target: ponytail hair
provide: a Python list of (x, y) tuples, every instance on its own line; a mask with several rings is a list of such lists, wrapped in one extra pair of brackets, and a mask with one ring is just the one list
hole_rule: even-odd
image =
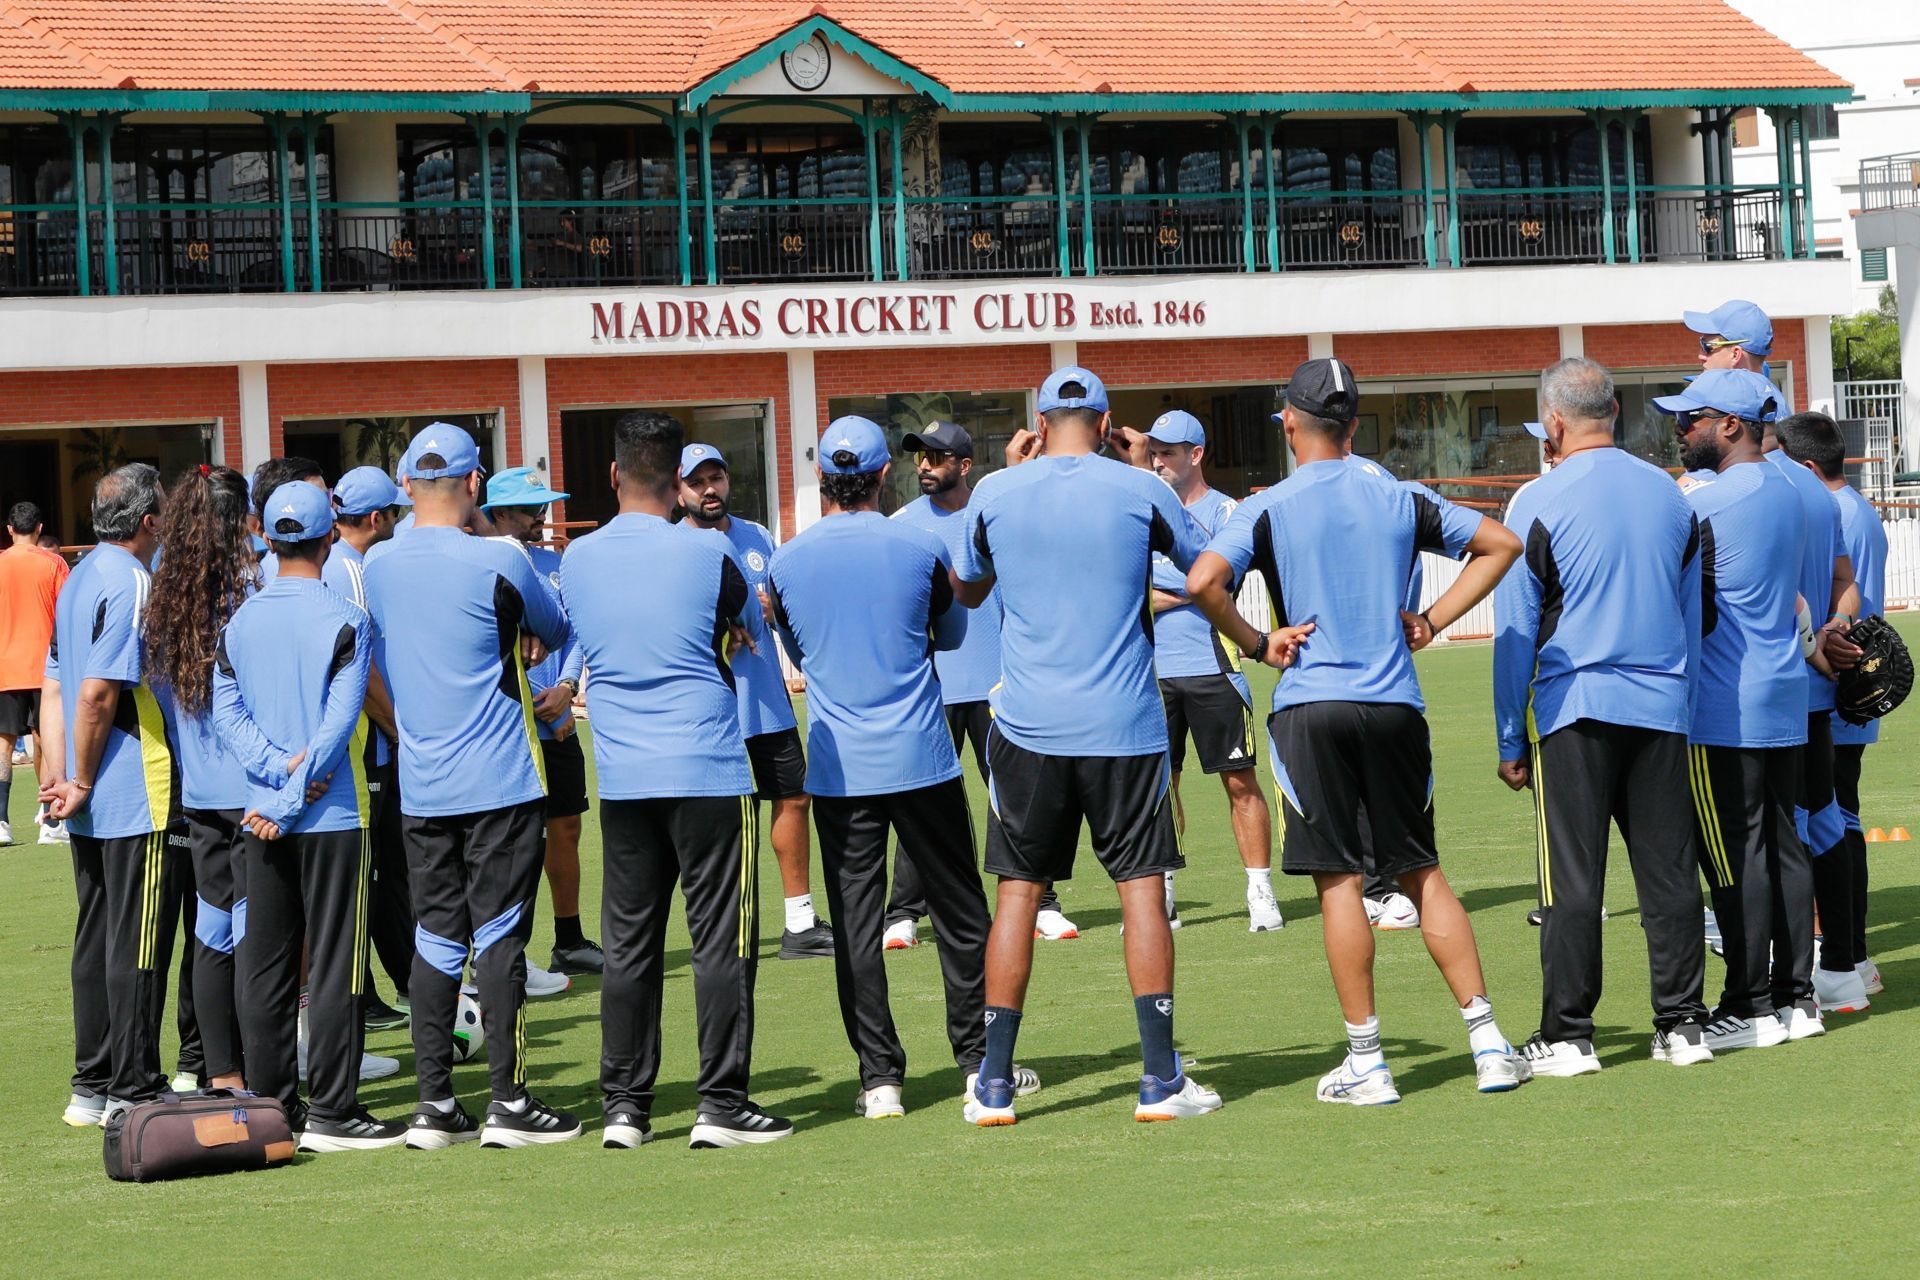
[(169, 687), (177, 709), (190, 717), (205, 714), (211, 704), (211, 678), (221, 630), (260, 579), (247, 526), (248, 498), (245, 477), (230, 468), (202, 464), (182, 475), (169, 491), (162, 518), (160, 562), (153, 575), (143, 626), (146, 665), (154, 681)]

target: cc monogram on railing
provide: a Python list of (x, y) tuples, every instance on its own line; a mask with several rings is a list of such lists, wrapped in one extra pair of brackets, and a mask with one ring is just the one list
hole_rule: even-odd
[(392, 258), (411, 261), (416, 257), (416, 253), (413, 241), (409, 239), (395, 238), (390, 241), (389, 248), (389, 253)]
[(804, 234), (797, 232), (792, 232), (782, 235), (780, 242), (781, 252), (787, 256), (795, 258), (805, 255), (806, 247), (806, 240)]
[(991, 254), (997, 251), (999, 245), (990, 231), (975, 231), (969, 237), (969, 246), (976, 254)]
[(1346, 245), (1358, 245), (1363, 239), (1363, 225), (1358, 222), (1347, 222), (1341, 225), (1339, 232), (1339, 240)]
[(598, 257), (606, 257), (611, 255), (612, 251), (611, 239), (607, 236), (594, 236), (589, 238), (587, 248), (590, 255)]
[(1159, 247), (1164, 250), (1172, 250), (1179, 247), (1181, 240), (1181, 232), (1179, 227), (1171, 224), (1161, 226), (1157, 233), (1157, 242)]
[(1698, 225), (1700, 232), (1704, 235), (1718, 235), (1721, 230), (1721, 218), (1716, 215), (1703, 215), (1698, 216)]
[(1528, 241), (1537, 241), (1542, 237), (1544, 230), (1543, 219), (1522, 219), (1517, 224), (1517, 229), (1521, 237)]
[(184, 251), (186, 260), (190, 262), (205, 263), (210, 261), (210, 246), (208, 242), (196, 240), (187, 243)]

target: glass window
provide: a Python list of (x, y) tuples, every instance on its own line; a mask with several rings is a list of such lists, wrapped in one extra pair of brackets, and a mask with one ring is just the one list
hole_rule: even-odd
[[(399, 189), (402, 200), (433, 203), (483, 199), (477, 140), (471, 130), (453, 126), (413, 127), (403, 126), (398, 130)], [(506, 190), (505, 145), (496, 137), (490, 153), (495, 198), (504, 199)]]
[[(1587, 119), (1572, 117), (1526, 118), (1498, 117), (1472, 117), (1462, 120), (1456, 130), (1456, 167), (1459, 185), (1466, 188), (1497, 189), (1601, 185), (1598, 132)], [(1651, 133), (1645, 118), (1635, 127), (1635, 179), (1642, 184), (1650, 183)], [(1616, 126), (1609, 141), (1613, 184), (1624, 187), (1626, 180), (1625, 137)]]
[[(713, 191), (717, 200), (760, 198), (854, 200), (868, 197), (866, 143), (855, 126), (762, 124), (722, 125), (715, 128), (711, 146)], [(887, 162), (883, 155), (878, 161), (884, 170)]]
[(1145, 431), (1160, 414), (1177, 409), (1192, 413), (1204, 426), (1208, 441), (1202, 464), (1208, 485), (1238, 500), (1258, 489), (1275, 484), (1290, 472), (1290, 458), (1278, 425), (1270, 419), (1283, 405), (1273, 384), (1254, 385), (1136, 389), (1109, 388), (1113, 422)]
[(57, 126), (0, 125), (0, 203), (42, 204), (70, 202), (73, 198), (71, 183), (71, 145), (65, 130)]
[(1809, 141), (1818, 141), (1838, 138), (1840, 134), (1840, 119), (1836, 104), (1826, 103), (1812, 106), (1807, 113), (1807, 136)]
[(971, 476), (975, 482), (1003, 465), (1005, 447), (1016, 430), (1028, 423), (1028, 395), (1026, 390), (997, 392), (961, 392), (901, 393), (878, 396), (835, 397), (829, 400), (829, 421), (854, 413), (874, 421), (884, 429), (895, 458), (887, 489), (881, 493), (881, 509), (889, 514), (919, 496), (914, 460), (903, 453), (903, 436), (936, 420), (955, 422), (966, 430), (973, 439), (975, 463)]
[[(1088, 146), (1092, 193), (1101, 194), (1221, 193), (1233, 191), (1239, 180), (1239, 144), (1235, 132), (1224, 123), (1177, 121), (1096, 124), (1089, 132)], [(1066, 148), (1070, 190), (1080, 190), (1078, 145), (1071, 143)]]
[[(1054, 181), (1054, 154), (1049, 130), (1037, 123), (953, 124), (942, 122), (938, 130), (939, 184), (935, 195), (1052, 195)], [(913, 189), (913, 164), (907, 163), (909, 194), (918, 194)]]
[[(734, 513), (767, 526), (779, 538), (777, 500), (766, 466), (768, 432), (764, 403), (657, 407), (681, 423), (688, 441), (712, 444), (726, 457), (731, 481), (730, 508)], [(617, 513), (617, 501), (607, 481), (613, 460), (613, 427), (622, 415), (644, 405), (562, 410), (562, 445), (566, 462), (565, 482), (571, 495), (566, 504), (567, 522), (588, 522), (598, 527)], [(584, 527), (569, 531), (572, 537), (589, 531)]]
[(1283, 120), (1277, 129), (1282, 189), (1291, 191), (1364, 190), (1397, 190), (1400, 185), (1397, 123), (1391, 120), (1336, 121), (1316, 120), (1294, 122)]
[[(269, 203), (276, 200), (276, 148), (271, 130), (264, 126), (141, 125), (116, 129), (113, 139), (115, 198), (122, 203)], [(294, 199), (306, 199), (307, 181), (304, 140), (296, 129), (289, 129), (289, 192)], [(332, 131), (323, 128), (316, 133), (315, 179), (318, 199), (331, 199)]]
[(287, 420), (283, 425), (285, 455), (311, 458), (330, 481), (358, 465), (376, 465), (392, 474), (414, 434), (437, 421), (457, 426), (470, 433), (478, 448), (482, 464), (490, 472), (497, 469), (494, 447), (494, 413), (432, 413), (408, 415), (372, 415), (325, 419)]
[(94, 543), (90, 520), (93, 485), (105, 472), (134, 461), (155, 465), (168, 485), (183, 471), (211, 458), (212, 423), (155, 425), (0, 428), (0, 509), (26, 499), (41, 507), (45, 529), (67, 546)]
[[(1537, 379), (1508, 378), (1411, 383), (1364, 383), (1352, 452), (1374, 460), (1402, 479), (1463, 481), (1523, 478), (1539, 474), (1541, 457), (1538, 441), (1524, 430), (1524, 422), (1537, 416)], [(1451, 488), (1447, 496), (1485, 498), (1504, 497), (1505, 487), (1482, 490)]]

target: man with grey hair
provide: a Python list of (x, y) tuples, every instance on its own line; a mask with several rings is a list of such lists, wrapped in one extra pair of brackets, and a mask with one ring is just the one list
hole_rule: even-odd
[(52, 819), (68, 824), (79, 908), (72, 963), (76, 1064), (65, 1122), (81, 1127), (103, 1123), (117, 1110), (157, 1095), (165, 1087), (158, 1054), (157, 991), (168, 966), (161, 935), (172, 927), (164, 885), (167, 868), (166, 830), (177, 787), (160, 707), (143, 679), (141, 624), (149, 587), (148, 567), (157, 549), (163, 497), (156, 468), (138, 463), (120, 467), (98, 482), (91, 516), (99, 545), (76, 565), (57, 601), (54, 633), (44, 678), (40, 795)]
[(1705, 1042), (1704, 953), (1688, 776), (1689, 682), (1699, 656), (1701, 600), (1700, 530), (1687, 501), (1664, 472), (1614, 446), (1617, 405), (1610, 373), (1592, 360), (1561, 359), (1541, 374), (1542, 422), (1528, 427), (1552, 448), (1557, 465), (1514, 496), (1506, 524), (1523, 542), (1524, 558), (1496, 589), (1495, 706), (1500, 778), (1513, 790), (1534, 790), (1542, 913), (1543, 1010), (1540, 1030), (1523, 1049), (1535, 1075), (1576, 1076), (1602, 1069), (1593, 1046), (1593, 1012), (1601, 993), (1601, 925), (1609, 820), (1618, 825), (1632, 864), (1649, 953), (1654, 1018), (1653, 1059), (1680, 1066), (1712, 1059)]

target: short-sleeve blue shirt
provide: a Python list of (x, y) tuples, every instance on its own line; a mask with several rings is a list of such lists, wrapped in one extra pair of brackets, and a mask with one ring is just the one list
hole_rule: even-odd
[[(966, 634), (958, 649), (935, 654), (934, 662), (945, 706), (988, 700), (1001, 675), (1001, 645), (1002, 607), (997, 586), (981, 606), (969, 612)], [(896, 511), (892, 518), (906, 524), (928, 530), (940, 537), (954, 563), (959, 561), (969, 522), (966, 507), (950, 512), (934, 504), (930, 496), (924, 495)]]

